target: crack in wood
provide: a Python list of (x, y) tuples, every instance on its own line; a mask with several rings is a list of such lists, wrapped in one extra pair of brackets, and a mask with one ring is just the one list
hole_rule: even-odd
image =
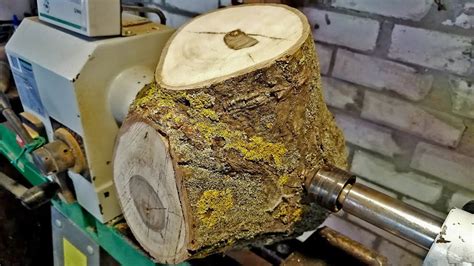
[[(274, 40), (284, 40), (289, 41), (288, 39), (279, 37), (270, 36), (261, 34), (251, 33), (246, 33), (246, 35), (251, 36), (266, 38)], [(202, 31), (186, 31), (190, 33), (203, 34), (220, 35), (224, 35), (229, 33), (227, 32), (220, 32)]]

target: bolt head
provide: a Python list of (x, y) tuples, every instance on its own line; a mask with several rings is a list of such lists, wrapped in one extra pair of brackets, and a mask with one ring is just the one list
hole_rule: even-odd
[(88, 245), (86, 249), (87, 249), (87, 251), (90, 255), (94, 254), (94, 250), (92, 246)]

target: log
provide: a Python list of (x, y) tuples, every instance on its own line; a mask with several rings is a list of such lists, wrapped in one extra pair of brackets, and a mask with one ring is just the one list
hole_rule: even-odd
[(242, 5), (223, 9), (197, 17), (177, 31), (168, 42), (156, 70), (155, 82), (146, 86), (137, 96), (119, 132), (114, 158), (114, 178), (124, 216), (134, 235), (144, 249), (160, 263), (177, 263), (185, 260), (256, 243), (264, 244), (295, 236), (306, 230), (315, 229), (328, 216), (325, 211), (308, 201), (303, 182), (324, 165), (331, 164), (342, 168), (346, 167), (344, 139), (322, 97), (318, 62), (310, 27), (304, 15), (297, 10), (283, 5)]

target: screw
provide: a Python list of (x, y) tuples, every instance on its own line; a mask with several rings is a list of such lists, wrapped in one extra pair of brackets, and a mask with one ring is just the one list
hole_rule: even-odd
[(58, 219), (55, 220), (55, 225), (60, 228), (62, 227), (62, 222)]
[(276, 246), (277, 253), (278, 252), (284, 255), (288, 255), (290, 252), (290, 248), (287, 244), (281, 243)]
[(92, 246), (88, 245), (87, 247), (87, 251), (90, 255), (94, 254), (94, 250)]

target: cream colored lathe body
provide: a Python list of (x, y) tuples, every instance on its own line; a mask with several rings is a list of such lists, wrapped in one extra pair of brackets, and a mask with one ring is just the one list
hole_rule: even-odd
[[(6, 49), (24, 109), (40, 118), (46, 129), (49, 141), (53, 141), (54, 121), (74, 132), (81, 137), (90, 175), (90, 179), (70, 171), (68, 173), (73, 182), (78, 202), (89, 212), (102, 222), (106, 222), (121, 214), (113, 182), (111, 163), (115, 139), (121, 119), (127, 111), (129, 103), (133, 100), (138, 90), (153, 79), (154, 72), (163, 47), (174, 30), (168, 27), (151, 23), (147, 26), (141, 22), (137, 28), (126, 29), (131, 36), (94, 39), (83, 37), (40, 21), (36, 18), (24, 20), (7, 45)], [(125, 17), (130, 20), (136, 19), (143, 22), (143, 18), (133, 17)]]

